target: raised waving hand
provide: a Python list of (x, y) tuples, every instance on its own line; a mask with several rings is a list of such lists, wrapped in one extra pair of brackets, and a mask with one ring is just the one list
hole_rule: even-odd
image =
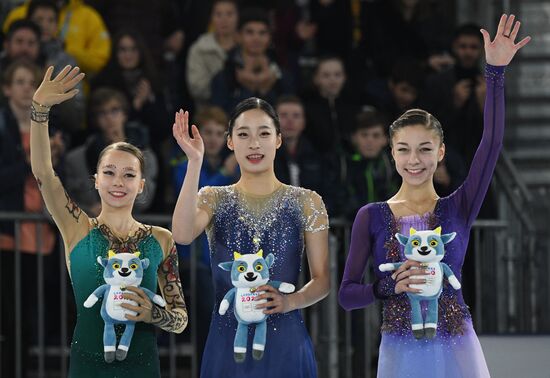
[(527, 44), (531, 40), (531, 36), (524, 37), (520, 42), (515, 43), (520, 27), (521, 23), (515, 20), (515, 16), (503, 14), (500, 20), (495, 37), (492, 41), (488, 31), (484, 29), (480, 30), (483, 36), (486, 59), (486, 63), (496, 66), (505, 66), (509, 64), (518, 50)]
[(48, 67), (45, 74), (42, 82), (34, 94), (33, 99), (38, 104), (46, 107), (50, 107), (56, 104), (59, 104), (75, 96), (79, 91), (74, 87), (84, 78), (85, 74), (80, 72), (79, 67), (67, 65), (56, 75), (54, 79), (51, 78), (54, 68), (53, 66)]
[(189, 113), (180, 109), (175, 115), (175, 120), (173, 126), (173, 135), (180, 147), (186, 155), (189, 160), (198, 161), (202, 161), (204, 154), (204, 144), (196, 125), (192, 125), (191, 130), (191, 136), (189, 132)]

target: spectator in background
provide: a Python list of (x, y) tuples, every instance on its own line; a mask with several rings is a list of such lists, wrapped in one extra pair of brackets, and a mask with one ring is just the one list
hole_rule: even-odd
[(396, 119), (407, 110), (417, 106), (417, 101), (424, 85), (424, 71), (417, 61), (403, 57), (398, 59), (393, 66), (389, 78), (373, 79), (367, 83), (367, 95), (366, 102), (373, 105), (380, 111), (387, 115), (391, 119)]
[(462, 158), (452, 146), (446, 146), (445, 155), (443, 159), (438, 165), (434, 174), (434, 188), (439, 196), (447, 196), (454, 192), (464, 181), (467, 175), (467, 168)]
[(236, 43), (238, 15), (238, 6), (236, 0), (215, 0), (212, 6), (211, 19), (212, 31), (201, 35), (198, 40), (193, 43), (189, 50), (187, 58), (187, 70), (186, 74), (187, 84), (191, 95), (195, 101), (196, 106), (204, 105), (209, 102), (211, 95), (210, 87), (213, 77), (223, 69), (227, 56), (228, 51), (234, 48)]
[(153, 59), (156, 64), (162, 64), (164, 54), (168, 53), (176, 55), (182, 50), (185, 38), (183, 31), (177, 24), (177, 2), (170, 0), (158, 0), (154, 1), (146, 0), (87, 0), (86, 2), (94, 7), (101, 15), (110, 33), (114, 35), (121, 31), (130, 29), (139, 30), (143, 37)]
[(143, 193), (138, 197), (134, 207), (135, 211), (144, 211), (148, 209), (152, 202), (155, 193), (158, 170), (158, 164), (156, 156), (149, 147), (147, 128), (134, 121), (128, 121), (129, 104), (123, 93), (110, 88), (98, 88), (91, 95), (90, 107), (93, 125), (97, 130), (89, 137), (84, 144), (68, 152), (66, 162), (66, 181), (65, 186), (70, 196), (78, 205), (83, 210), (91, 217), (97, 216), (101, 211), (101, 201), (94, 184), (93, 176), (97, 169), (98, 157), (101, 151), (108, 145), (118, 142), (129, 142), (142, 150), (145, 160), (145, 187)]
[(445, 128), (447, 143), (455, 148), (457, 152), (463, 156), (467, 165), (472, 161), (475, 148), (481, 139), (484, 101), (486, 91), (486, 87), (480, 66), (483, 55), (483, 42), (479, 26), (474, 24), (464, 24), (456, 30), (452, 43), (452, 52), (455, 59), (455, 64), (447, 70), (431, 76), (427, 79), (425, 95), (422, 102), (424, 107), (440, 119)]
[[(3, 72), (2, 88), (8, 104), (0, 108), (0, 181), (2, 185), (0, 192), (0, 211), (15, 212), (42, 213), (46, 214), (37, 182), (31, 172), (30, 165), (30, 107), (34, 92), (42, 75), (40, 68), (27, 60), (15, 60)], [(1, 297), (0, 295), (2, 348), (0, 373), (1, 377), (15, 377), (16, 332), (15, 303), (15, 295), (14, 290), (16, 277), (20, 277), (21, 287), (25, 303), (37, 303), (37, 274), (38, 260), (36, 256), (40, 252), (44, 257), (45, 268), (57, 260), (52, 254), (56, 240), (56, 233), (49, 223), (22, 222), (19, 231), (20, 239), (15, 241), (15, 228), (13, 222), (0, 222), (0, 279)], [(37, 324), (36, 308), (31, 306), (22, 310), (22, 341), (21, 345), (23, 377), (28, 369), (28, 351), (32, 335), (36, 334)], [(51, 131), (50, 140), (53, 166), (57, 168), (64, 150), (63, 140), (60, 132)], [(20, 270), (15, 270), (15, 254), (16, 244), (21, 250)]]
[(367, 59), (373, 63), (375, 76), (384, 78), (389, 76), (392, 65), (401, 57), (411, 58), (421, 62), (435, 71), (439, 71), (452, 63), (452, 59), (446, 51), (452, 30), (452, 20), (448, 19), (448, 9), (444, 9), (443, 2), (437, 2), (429, 0), (386, 0), (369, 2), (366, 8), (364, 22), (363, 42)]
[(43, 64), (43, 60), (40, 54), (40, 42), (41, 34), (40, 27), (33, 22), (28, 20), (19, 20), (10, 25), (10, 27), (6, 32), (6, 37), (3, 44), (3, 49), (0, 56), (0, 71), (5, 73), (5, 71), (12, 61), (22, 58), (34, 62), (41, 67)]
[(33, 0), (29, 5), (26, 18), (36, 24), (40, 29), (40, 43), (41, 51), (45, 58), (45, 65), (65, 65), (69, 64), (73, 65), (75, 62), (74, 58), (64, 52), (62, 42), (56, 38), (58, 30), (58, 21), (59, 11), (56, 4), (53, 0)]
[[(27, 19), (21, 19), (14, 22), (10, 25), (4, 45), (4, 49), (2, 57), (0, 60), (0, 72), (3, 72), (12, 61), (19, 59), (23, 59), (28, 60), (35, 64), (41, 69), (45, 68), (45, 57), (41, 50), (41, 41), (42, 36), (40, 27), (32, 21)], [(69, 100), (68, 105), (62, 106), (52, 111), (51, 118), (51, 123), (54, 128), (65, 131), (73, 131), (77, 129), (81, 126), (82, 114), (84, 108), (82, 94), (76, 99)], [(80, 111), (78, 113), (73, 109), (67, 109), (67, 106), (74, 106), (71, 104), (76, 104)]]
[(346, 151), (350, 150), (350, 133), (355, 120), (355, 116), (358, 110), (357, 101), (347, 90), (345, 86), (347, 77), (342, 59), (335, 56), (320, 57), (313, 79), (314, 87), (312, 91), (304, 94), (303, 96), (306, 113), (307, 127), (305, 131), (317, 150), (344, 156)]
[(136, 120), (148, 127), (153, 147), (160, 150), (160, 144), (169, 136), (170, 130), (162, 126), (166, 124), (168, 119), (167, 110), (164, 105), (162, 86), (147, 47), (139, 33), (133, 30), (127, 30), (117, 33), (113, 39), (113, 48), (110, 60), (107, 65), (92, 81), (92, 89), (103, 87), (111, 87), (125, 94), (130, 105), (127, 116), (129, 120)]
[(337, 187), (335, 183), (337, 179), (333, 166), (334, 162), (315, 149), (312, 143), (303, 133), (306, 126), (304, 106), (301, 100), (295, 96), (284, 96), (277, 100), (276, 110), (279, 119), (283, 144), (277, 151), (274, 163), (275, 176), (283, 183), (295, 186), (299, 186), (315, 191), (322, 196), (328, 211), (331, 216), (337, 215)]
[[(350, 1), (326, 0), (313, 0), (309, 2), (312, 23), (316, 25), (315, 42), (317, 52), (319, 56), (334, 55), (341, 57), (346, 64), (351, 53), (352, 45), (352, 35), (353, 25), (351, 21), (352, 11)], [(340, 22), (337, 28), (333, 22), (336, 20), (349, 20), (349, 22)]]
[[(46, 67), (51, 66), (55, 66), (54, 76), (67, 65), (76, 66), (76, 60), (64, 51), (62, 41), (57, 38), (59, 11), (56, 3), (52, 0), (33, 0), (29, 5), (27, 14), (27, 18), (38, 25), (41, 31), (40, 44)], [(73, 130), (81, 128), (84, 124), (85, 110), (85, 102), (84, 93), (81, 82), (77, 86), (79, 93), (71, 100), (63, 103), (55, 110), (54, 115), (58, 114), (59, 122), (58, 127), (64, 130)]]
[(275, 52), (279, 64), (291, 73), (297, 88), (301, 82), (306, 82), (310, 79), (316, 57), (319, 55), (315, 39), (317, 31), (317, 26), (312, 20), (310, 5), (306, 2), (294, 0), (281, 0), (275, 2), (271, 17), (274, 21), (274, 29), (272, 39), (276, 47)]
[(374, 110), (362, 111), (358, 116), (352, 136), (352, 142), (355, 152), (349, 156), (347, 167), (348, 171), (346, 216), (351, 220), (355, 218), (357, 211), (366, 204), (381, 201), (396, 193), (400, 182), (390, 158), (387, 148), (388, 144), (388, 139), (386, 132), (389, 122), (387, 116)]
[(293, 87), (288, 74), (268, 55), (268, 50), (271, 40), (270, 22), (267, 14), (264, 10), (257, 8), (250, 8), (242, 11), (239, 17), (239, 45), (230, 52), (223, 70), (214, 77), (211, 84), (212, 103), (221, 107), (227, 112), (231, 111), (239, 101), (251, 97), (258, 97), (272, 103), (281, 95), (293, 93)]
[[(110, 39), (109, 34), (101, 17), (95, 9), (87, 5), (81, 0), (57, 0), (57, 5), (60, 9), (59, 26), (60, 33), (58, 37), (62, 42), (67, 53), (75, 58), (82, 71), (89, 74), (98, 72), (106, 63), (109, 58), (110, 46)], [(26, 1), (25, 3), (12, 10), (4, 22), (3, 29), (5, 34), (11, 25), (15, 20), (25, 18), (31, 1)]]

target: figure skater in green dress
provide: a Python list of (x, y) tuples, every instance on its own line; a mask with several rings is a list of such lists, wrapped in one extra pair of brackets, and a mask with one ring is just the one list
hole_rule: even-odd
[[(142, 152), (133, 145), (123, 142), (111, 144), (100, 153), (94, 185), (101, 199), (101, 212), (97, 218), (89, 218), (67, 194), (52, 167), (48, 130), (49, 108), (76, 96), (75, 86), (84, 78), (78, 67), (67, 66), (52, 80), (53, 67), (48, 68), (41, 84), (34, 94), (31, 110), (31, 165), (46, 205), (60, 231), (64, 242), (66, 262), (74, 292), (77, 309), (77, 321), (72, 340), (70, 359), (69, 376), (81, 378), (144, 377), (160, 377), (160, 366), (154, 325), (169, 332), (181, 333), (186, 328), (188, 317), (178, 270), (177, 254), (171, 233), (164, 228), (142, 224), (133, 218), (132, 209), (136, 198), (144, 189), (144, 164)], [(166, 302), (166, 307), (160, 307), (153, 303), (141, 288), (129, 286), (123, 296), (127, 303), (122, 303), (121, 307), (133, 311), (135, 315), (126, 314), (126, 318), (136, 322), (132, 343), (125, 360), (109, 363), (105, 361), (103, 339), (104, 322), (100, 314), (100, 305), (85, 309), (84, 301), (96, 288), (104, 283), (103, 268), (97, 261), (98, 256), (106, 258), (110, 249), (116, 253), (131, 252), (140, 252), (140, 259), (147, 258), (150, 263), (143, 275), (141, 286), (157, 293), (157, 286)], [(124, 326), (116, 326), (117, 339), (122, 333)]]

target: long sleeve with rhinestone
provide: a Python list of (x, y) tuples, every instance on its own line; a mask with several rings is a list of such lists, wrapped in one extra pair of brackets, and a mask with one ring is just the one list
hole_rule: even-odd
[(368, 205), (359, 210), (353, 224), (349, 253), (347, 258), (343, 277), (339, 292), (339, 303), (344, 309), (349, 310), (365, 307), (371, 303), (376, 299), (373, 288), (373, 284), (364, 284), (362, 282), (368, 259), (371, 254), (371, 236), (369, 230), (369, 224)]
[(484, 111), (484, 128), (481, 141), (474, 157), (467, 177), (463, 184), (452, 196), (457, 208), (461, 213), (468, 226), (472, 224), (479, 212), (492, 178), (502, 145), (504, 130), (505, 109), (504, 86), (504, 66), (494, 66), (487, 64), (485, 71), (487, 90)]

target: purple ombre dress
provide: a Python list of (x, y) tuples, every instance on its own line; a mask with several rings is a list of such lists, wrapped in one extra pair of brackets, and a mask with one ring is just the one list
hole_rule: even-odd
[(403, 248), (393, 235), (398, 232), (408, 235), (410, 227), (420, 230), (433, 229), (441, 225), (443, 233), (457, 232), (455, 239), (445, 246), (446, 253), (443, 259), (461, 282), (461, 273), (472, 224), (476, 218), (490, 183), (502, 144), (504, 128), (504, 68), (487, 65), (485, 72), (487, 91), (484, 114), (484, 127), (482, 139), (474, 158), (468, 175), (463, 185), (450, 195), (439, 199), (433, 213), (395, 218), (386, 202), (368, 204), (359, 210), (353, 226), (350, 249), (339, 293), (340, 304), (347, 310), (363, 308), (372, 303), (378, 298), (383, 300), (383, 310), (382, 339), (380, 347), (378, 371), (378, 377), (434, 377), (459, 378), (490, 377), (481, 347), (472, 325), (471, 317), (460, 290), (456, 291), (446, 281), (439, 301), (439, 314), (436, 338), (416, 340), (412, 334), (410, 320), (410, 304), (406, 294), (396, 295), (394, 291), (395, 284), (389, 272), (382, 273), (376, 267), (376, 282), (367, 284), (362, 283), (368, 259), (373, 258), (373, 265), (377, 267), (382, 263), (404, 261)]

